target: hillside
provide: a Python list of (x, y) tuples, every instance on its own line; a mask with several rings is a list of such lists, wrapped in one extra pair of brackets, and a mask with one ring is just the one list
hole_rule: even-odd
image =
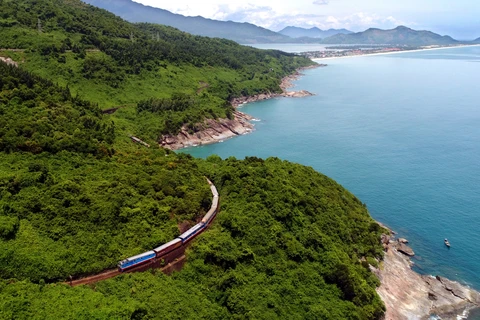
[[(279, 85), (282, 77), (294, 72), (296, 68), (312, 64), (310, 60), (277, 51), (264, 51), (239, 45), (232, 41), (190, 35), (169, 27), (147, 24), (131, 24), (108, 12), (83, 3), (79, 0), (17, 1), (4, 0), (0, 5), (3, 17), (0, 21), (0, 48), (15, 49), (0, 52), (0, 56), (9, 57), (19, 62), (22, 68), (69, 88), (73, 96), (81, 97), (99, 105), (101, 109), (122, 106), (112, 119), (123, 133), (141, 136), (151, 144), (156, 144), (162, 134), (176, 134), (184, 124), (192, 129), (205, 118), (232, 118), (232, 109), (227, 100), (237, 96), (251, 95), (263, 92), (281, 92)], [(160, 103), (162, 108), (148, 107)], [(139, 103), (143, 106), (137, 109)]]
[(200, 16), (194, 17), (189, 17), (172, 13), (166, 10), (143, 5), (130, 0), (83, 0), (88, 3), (107, 10), (117, 15), (130, 22), (147, 22), (160, 24), (170, 26), (191, 34), (196, 35), (221, 38), (232, 40), (244, 44), (260, 43), (283, 42), (289, 42), (290, 38), (281, 34), (272, 31), (249, 23), (239, 23), (231, 21), (221, 21), (204, 18)]
[(304, 37), (315, 38), (324, 38), (332, 36), (338, 34), (350, 34), (354, 32), (344, 29), (333, 29), (323, 30), (316, 27), (309, 28), (309, 29), (300, 27), (288, 26), (277, 33), (279, 33), (288, 36), (292, 38), (300, 38)]
[[(264, 160), (253, 157), (241, 161), (234, 158), (223, 160), (216, 156), (203, 160), (155, 148), (148, 149), (140, 145), (116, 145), (111, 142), (119, 136), (106, 115), (102, 114), (96, 105), (72, 96), (67, 90), (22, 69), (0, 63), (0, 113), (8, 115), (2, 118), (0, 166), (0, 314), (6, 318), (53, 318), (57, 319), (88, 318), (189, 318), (232, 319), (249, 314), (256, 319), (282, 319), (293, 316), (297, 318), (380, 319), (385, 307), (374, 290), (379, 283), (367, 264), (377, 265), (383, 253), (379, 238), (383, 230), (372, 220), (363, 204), (354, 196), (335, 182), (310, 168), (273, 158)], [(221, 212), (211, 228), (194, 241), (187, 253), (187, 263), (183, 270), (170, 277), (154, 272), (127, 274), (95, 285), (72, 288), (58, 282), (114, 267), (119, 260), (143, 252), (168, 241), (180, 233), (180, 225), (192, 226), (211, 205), (211, 194), (204, 176), (210, 177), (219, 190), (222, 206)]]
[[(364, 204), (334, 181), (308, 167), (273, 158), (221, 159), (215, 155), (203, 160), (154, 147), (148, 148), (131, 142), (127, 134), (142, 134), (153, 145), (160, 132), (173, 130), (182, 124), (229, 113), (228, 97), (277, 88), (281, 77), (310, 62), (284, 53), (242, 47), (231, 41), (192, 36), (167, 27), (148, 24), (132, 25), (109, 13), (74, 0), (0, 1), (0, 46), (8, 49), (0, 53), (17, 61), (18, 66), (0, 63), (0, 232), (0, 317), (25, 319), (116, 319), (187, 318), (238, 319), (246, 316), (257, 319), (314, 318), (351, 319), (379, 319), (385, 308), (375, 290), (379, 283), (367, 264), (377, 265), (383, 254), (379, 240), (382, 229), (371, 219)], [(141, 253), (178, 236), (183, 229), (194, 225), (211, 205), (211, 193), (204, 177), (213, 180), (220, 193), (221, 210), (211, 228), (194, 240), (187, 252), (187, 263), (182, 271), (169, 276), (154, 271), (123, 275), (91, 286), (69, 287), (63, 281), (115, 267), (119, 260)], [(104, 114), (101, 109), (119, 106), (116, 114)]]
[(348, 34), (339, 34), (323, 39), (321, 43), (330, 44), (380, 44), (403, 45), (417, 46), (436, 45), (443, 45), (459, 43), (459, 42), (448, 36), (441, 36), (429, 31), (417, 31), (403, 26), (399, 26), (394, 29), (388, 30), (380, 30), (382, 29), (371, 28), (363, 32)]

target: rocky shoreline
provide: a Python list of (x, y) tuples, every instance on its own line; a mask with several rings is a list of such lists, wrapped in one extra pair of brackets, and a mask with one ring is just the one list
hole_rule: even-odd
[(371, 267), (372, 271), (379, 277), (381, 285), (376, 289), (386, 306), (385, 320), (422, 319), (429, 319), (433, 314), (442, 319), (458, 319), (458, 315), (464, 314), (469, 310), (480, 307), (480, 293), (458, 283), (439, 276), (432, 276), (420, 275), (411, 269), (412, 263), (409, 257), (415, 254), (406, 244), (406, 239), (396, 239), (392, 236), (384, 235), (381, 239), (385, 249), (385, 256), (378, 269)]
[(264, 93), (252, 96), (233, 98), (230, 102), (235, 109), (233, 113), (233, 119), (208, 119), (203, 122), (196, 125), (196, 132), (191, 132), (185, 125), (176, 136), (169, 135), (165, 135), (160, 138), (159, 145), (164, 148), (172, 150), (177, 150), (182, 148), (209, 144), (216, 143), (235, 136), (251, 133), (254, 129), (254, 125), (249, 121), (254, 120), (254, 118), (237, 110), (238, 107), (244, 104), (273, 98), (278, 97), (284, 97), (297, 98), (301, 97), (312, 96), (313, 94), (305, 90), (295, 91), (288, 91), (288, 88), (294, 86), (292, 82), (300, 77), (302, 70), (326, 66), (325, 64), (317, 64), (311, 66), (297, 69), (296, 72), (282, 79), (280, 86), (282, 93)]
[(233, 112), (234, 119), (219, 119), (215, 120), (211, 119), (207, 119), (203, 123), (197, 124), (198, 132), (191, 133), (186, 126), (182, 127), (180, 133), (175, 136), (169, 135), (162, 136), (159, 143), (161, 147), (172, 150), (177, 150), (183, 148), (209, 144), (219, 142), (232, 137), (249, 133), (253, 130), (254, 126), (249, 121), (253, 120), (253, 117), (238, 111)]

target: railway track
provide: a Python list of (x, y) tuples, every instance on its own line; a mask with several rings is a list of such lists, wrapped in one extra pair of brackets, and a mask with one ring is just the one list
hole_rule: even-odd
[(65, 282), (65, 284), (68, 284), (74, 287), (75, 286), (90, 284), (100, 281), (115, 277), (116, 276), (122, 274), (116, 269), (110, 269), (112, 270), (107, 270), (99, 274), (88, 277), (83, 278), (76, 280), (68, 281), (70, 282)]
[(122, 272), (117, 269), (109, 269), (97, 274), (74, 280), (66, 281), (63, 283), (73, 287), (83, 285), (87, 285), (112, 278), (125, 273), (142, 272), (151, 269), (160, 269), (163, 273), (169, 274), (174, 271), (180, 271), (186, 260), (185, 251), (191, 241), (206, 230), (211, 224), (218, 213), (219, 209), (218, 194), (215, 187), (211, 181), (207, 179), (208, 184), (215, 190), (214, 196), (217, 200), (218, 207), (216, 207), (216, 213), (205, 225), (206, 227), (193, 237), (185, 244), (161, 256), (160, 259), (154, 259), (145, 264), (137, 266)]
[[(99, 274), (83, 278), (76, 280), (69, 281), (63, 283), (74, 287), (82, 285), (87, 285), (96, 283), (100, 281), (106, 280), (125, 273), (142, 272), (149, 269), (155, 269), (155, 266), (150, 265), (146, 269), (143, 265), (123, 273), (115, 269), (107, 270)], [(187, 256), (183, 255), (180, 257), (175, 259), (175, 260), (160, 268), (159, 268), (161, 272), (168, 274), (174, 271), (179, 271), (183, 266)]]

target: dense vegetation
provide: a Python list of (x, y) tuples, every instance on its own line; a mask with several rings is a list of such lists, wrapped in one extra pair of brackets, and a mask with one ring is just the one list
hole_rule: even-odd
[[(74, 0), (14, 1), (0, 1), (1, 44), (27, 49), (6, 52), (20, 63), (20, 68), (0, 65), (0, 318), (150, 319), (154, 318), (269, 319), (378, 319), (383, 313), (383, 305), (375, 291), (378, 281), (369, 269), (367, 261), (374, 263), (382, 254), (379, 238), (381, 230), (358, 199), (333, 181), (310, 168), (273, 158), (221, 159), (215, 156), (202, 160), (156, 148), (146, 148), (128, 141), (127, 133), (168, 133), (173, 127), (209, 116), (227, 116), (230, 109), (226, 100), (233, 95), (277, 88), (280, 76), (307, 62), (278, 52), (264, 52), (239, 46), (229, 41), (189, 36), (170, 28), (148, 25), (131, 25), (107, 13)], [(212, 227), (195, 240), (187, 253), (187, 263), (183, 270), (169, 277), (155, 272), (128, 274), (90, 286), (71, 288), (59, 282), (113, 267), (123, 258), (148, 250), (177, 236), (180, 224), (193, 225), (211, 205), (211, 194), (203, 176), (209, 177), (217, 186), (221, 195), (222, 210)], [(120, 109), (115, 116), (102, 114), (101, 109), (124, 99), (135, 104)], [(149, 48), (163, 41), (170, 46), (170, 52), (156, 59)], [(168, 85), (164, 93), (153, 94), (156, 82)], [(93, 93), (79, 95), (81, 86), (87, 86)], [(211, 49), (217, 52), (217, 61), (208, 61)], [(147, 91), (130, 92), (138, 88), (151, 86)]]
[[(128, 317), (139, 312), (152, 316), (172, 318), (180, 310), (182, 315), (193, 318), (193, 311), (216, 318), (284, 318), (375, 319), (382, 313), (382, 304), (374, 289), (379, 282), (360, 258), (381, 256), (381, 248), (378, 244), (380, 229), (357, 199), (333, 181), (309, 168), (272, 158), (265, 161), (255, 158), (243, 160), (211, 158), (206, 162), (172, 154), (166, 157), (158, 153), (142, 153), (134, 157), (117, 155), (108, 160), (81, 157), (66, 153), (55, 156), (13, 155), (7, 157), (1, 172), (8, 172), (6, 166), (28, 167), (2, 178), (2, 219), (10, 223), (2, 229), (1, 272), (3, 279), (17, 278), (0, 289), (4, 311), (27, 316), (37, 312), (35, 307), (41, 304), (44, 312), (68, 310), (71, 317), (90, 316)], [(94, 291), (88, 288), (69, 289), (56, 285), (44, 285), (44, 281), (67, 278), (69, 274), (86, 273), (114, 266), (117, 259), (155, 246), (178, 233), (177, 223), (183, 219), (193, 219), (208, 207), (210, 195), (202, 177), (203, 173), (214, 179), (222, 197), (222, 211), (212, 228), (195, 241), (188, 255), (188, 262), (184, 270), (169, 279), (159, 274), (129, 275), (97, 284)], [(54, 184), (38, 179), (42, 165), (47, 166)], [(21, 182), (16, 193), (10, 193), (12, 180)], [(199, 294), (192, 300), (185, 294), (192, 291)], [(83, 306), (67, 306), (72, 299)], [(33, 301), (26, 308), (22, 301)], [(23, 294), (11, 296), (14, 290)]]
[[(167, 318), (205, 316), (212, 318), (284, 318), (377, 319), (382, 313), (383, 305), (374, 291), (378, 281), (369, 270), (366, 262), (382, 256), (379, 238), (381, 231), (360, 201), (332, 180), (305, 167), (276, 159), (247, 158), (244, 162), (231, 158), (225, 160), (212, 156), (206, 161), (179, 154), (133, 145), (115, 148), (112, 142), (115, 131), (102, 129), (109, 119), (88, 102), (78, 102), (58, 86), (16, 68), (1, 66), (9, 80), (3, 82), (1, 98), (16, 92), (16, 98), (30, 92), (29, 98), (1, 99), (0, 104), (7, 133), (18, 123), (35, 126), (38, 118), (22, 111), (15, 118), (10, 110), (30, 110), (36, 114), (46, 113), (45, 124), (58, 137), (69, 137), (73, 129), (72, 141), (90, 147), (58, 150), (49, 146), (57, 140), (48, 140), (49, 130), (38, 136), (20, 136), (0, 153), (0, 314), (8, 319), (10, 314), (20, 318), (145, 318), (156, 317)], [(178, 235), (180, 222), (192, 225), (210, 207), (211, 195), (203, 176), (211, 178), (219, 189), (222, 199), (222, 211), (211, 229), (194, 242), (188, 254), (188, 263), (183, 271), (170, 277), (153, 273), (127, 275), (98, 284), (93, 288), (69, 288), (54, 282), (114, 267), (118, 260), (152, 248)], [(58, 116), (47, 116), (52, 109), (59, 111), (73, 109), (71, 123)], [(98, 130), (93, 130), (81, 120), (86, 114)], [(35, 144), (43, 145), (43, 150), (21, 147)], [(104, 132), (109, 139), (97, 139)], [(111, 152), (98, 153), (99, 147)], [(176, 97), (178, 104), (186, 97)]]
[(34, 153), (40, 153), (44, 151), (54, 153), (61, 151), (74, 151), (99, 155), (108, 155), (111, 151), (107, 146), (113, 142), (114, 136), (114, 124), (100, 117), (101, 112), (96, 105), (71, 96), (68, 88), (60, 88), (49, 81), (12, 66), (0, 62), (0, 151), (12, 152), (17, 151), (28, 151)]
[(190, 170), (191, 163), (183, 163), (181, 159), (173, 159), (157, 154), (139, 157), (132, 156), (126, 157), (119, 155), (113, 160), (104, 161), (68, 152), (61, 152), (55, 156), (20, 154), (4, 155), (0, 168), (0, 188), (2, 197), (0, 204), (0, 237), (4, 240), (0, 244), (0, 273), (2, 278), (30, 279), (36, 282), (42, 279), (48, 282), (64, 279), (69, 276), (96, 272), (115, 266), (119, 260), (151, 249), (172, 239), (179, 235), (178, 224), (184, 221), (194, 221), (209, 209), (209, 189), (203, 177)]
[[(227, 100), (237, 96), (279, 91), (280, 79), (299, 67), (311, 64), (310, 60), (274, 50), (265, 51), (239, 45), (233, 41), (189, 35), (171, 27), (148, 24), (135, 25), (122, 20), (110, 13), (86, 4), (78, 0), (46, 0), (42, 1), (24, 0), (19, 1), (3, 0), (0, 4), (0, 48), (13, 49), (0, 52), (0, 56), (7, 56), (19, 62), (23, 68), (68, 88), (74, 96), (96, 103), (103, 109), (118, 106), (125, 107), (112, 117), (121, 131), (140, 136), (154, 143), (161, 133), (176, 133), (185, 124), (193, 125), (207, 118), (230, 117), (232, 112)], [(146, 99), (168, 99), (177, 94), (196, 96), (195, 102), (186, 110), (170, 110), (155, 113), (135, 111), (135, 104)]]

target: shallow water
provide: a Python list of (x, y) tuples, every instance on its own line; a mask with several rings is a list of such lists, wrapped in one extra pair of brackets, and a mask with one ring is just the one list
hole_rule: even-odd
[[(242, 158), (246, 156), (270, 157), (275, 156), (310, 166), (336, 180), (359, 197), (368, 207), (372, 216), (397, 231), (401, 237), (406, 237), (416, 253), (414, 260), (417, 272), (440, 275), (462, 282), (480, 290), (480, 251), (478, 247), (480, 223), (480, 46), (451, 49), (327, 60), (328, 67), (309, 70), (296, 83), (296, 88), (314, 92), (316, 96), (298, 99), (280, 98), (245, 105), (241, 110), (259, 119), (254, 133), (212, 145), (182, 150), (200, 158), (216, 153), (224, 158), (231, 156)], [(450, 250), (442, 242), (447, 237), (451, 244)]]

